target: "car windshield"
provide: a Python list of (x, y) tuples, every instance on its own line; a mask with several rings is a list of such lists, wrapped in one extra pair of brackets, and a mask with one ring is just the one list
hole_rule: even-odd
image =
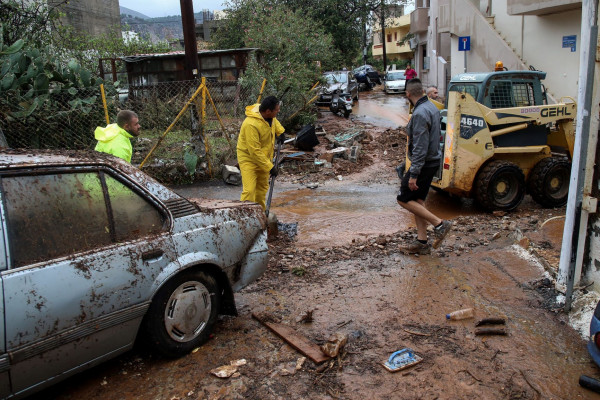
[(326, 80), (328, 84), (341, 83), (346, 83), (347, 81), (347, 73), (343, 73), (339, 72), (341, 73), (329, 73), (324, 75), (325, 79)]
[(387, 80), (391, 81), (400, 80), (407, 80), (403, 71), (398, 71), (396, 72), (388, 72), (387, 76)]

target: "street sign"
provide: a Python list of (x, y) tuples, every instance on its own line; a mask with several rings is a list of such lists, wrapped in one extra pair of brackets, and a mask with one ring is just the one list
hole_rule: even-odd
[(458, 50), (461, 51), (470, 51), (470, 36), (462, 36), (464, 37), (459, 37), (459, 46)]
[(572, 53), (576, 51), (576, 41), (577, 35), (570, 35), (568, 36), (563, 36), (562, 39), (562, 48), (570, 48)]

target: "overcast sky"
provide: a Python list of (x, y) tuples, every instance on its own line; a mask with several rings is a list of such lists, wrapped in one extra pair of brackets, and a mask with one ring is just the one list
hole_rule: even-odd
[[(128, 8), (150, 17), (159, 17), (171, 15), (181, 15), (180, 8), (180, 0), (119, 0), (119, 5)], [(212, 10), (222, 10), (224, 1), (222, 0), (193, 0), (194, 13), (200, 12), (204, 9)]]

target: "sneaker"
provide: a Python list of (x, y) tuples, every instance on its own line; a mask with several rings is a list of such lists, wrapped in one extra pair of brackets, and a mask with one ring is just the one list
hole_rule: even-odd
[(406, 254), (415, 254), (426, 255), (431, 253), (431, 247), (428, 243), (424, 244), (420, 242), (417, 240), (407, 245), (399, 247), (399, 250)]
[(434, 228), (434, 233), (435, 239), (432, 245), (434, 249), (437, 249), (440, 245), (448, 233), (451, 229), (453, 224), (452, 221), (444, 220), (443, 219), (441, 226)]

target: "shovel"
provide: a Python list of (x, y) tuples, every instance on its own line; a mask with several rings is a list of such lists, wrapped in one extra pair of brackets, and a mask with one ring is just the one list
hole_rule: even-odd
[[(270, 178), (268, 195), (266, 205), (266, 215), (268, 218), (272, 196), (275, 179), (275, 176), (271, 176)], [(278, 168), (280, 152), (282, 144), (278, 142), (274, 166)], [(290, 90), (291, 86), (287, 86), (283, 92), (283, 93), (279, 98), (280, 102), (281, 102), (289, 90)]]
[[(273, 191), (275, 179), (276, 178), (275, 176), (271, 176), (270, 178), (268, 195), (266, 205), (266, 215), (268, 218), (270, 208)], [(274, 166), (278, 169), (281, 146), (281, 143), (277, 143), (277, 148)]]

